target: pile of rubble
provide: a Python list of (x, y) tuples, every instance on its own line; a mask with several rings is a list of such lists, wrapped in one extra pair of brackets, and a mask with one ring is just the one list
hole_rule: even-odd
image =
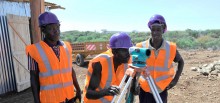
[(220, 60), (218, 61), (214, 61), (213, 63), (201, 65), (197, 67), (191, 67), (191, 69), (192, 71), (196, 71), (203, 75), (208, 76), (212, 75), (213, 76), (219, 76), (220, 78)]

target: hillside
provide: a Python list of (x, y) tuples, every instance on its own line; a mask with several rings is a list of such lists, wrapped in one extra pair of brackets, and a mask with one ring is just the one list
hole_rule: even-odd
[[(220, 30), (210, 30), (200, 31), (188, 29), (184, 31), (169, 31), (164, 34), (163, 35), (165, 39), (176, 43), (179, 48), (184, 49), (203, 49), (220, 50)], [(85, 31), (87, 32), (73, 31), (66, 31), (68, 32), (63, 32), (60, 39), (68, 41), (72, 43), (83, 42), (89, 42), (104, 41), (108, 41), (112, 34), (117, 32), (110, 32), (106, 31), (101, 33), (97, 32)], [(135, 31), (131, 32), (128, 32), (131, 38), (133, 43), (135, 44), (139, 42), (143, 41), (149, 38), (150, 37), (150, 33), (148, 32), (140, 32)]]

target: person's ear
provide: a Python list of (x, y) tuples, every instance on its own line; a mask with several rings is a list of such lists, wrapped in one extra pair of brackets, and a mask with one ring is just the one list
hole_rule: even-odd
[(40, 28), (43, 33), (46, 33), (46, 28), (47, 27), (43, 26)]
[(45, 29), (44, 27), (40, 27), (40, 29), (43, 33)]
[(164, 25), (163, 23), (163, 29), (165, 32), (166, 27), (165, 23)]

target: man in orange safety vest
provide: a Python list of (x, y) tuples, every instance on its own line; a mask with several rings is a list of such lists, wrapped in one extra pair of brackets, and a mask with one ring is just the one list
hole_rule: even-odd
[(74, 103), (76, 99), (82, 100), (81, 99), (81, 91), (79, 85), (77, 81), (75, 72), (73, 68), (72, 67), (72, 60), (71, 56), (72, 52), (72, 48), (68, 42), (64, 42), (59, 40), (60, 36), (60, 23), (56, 15), (50, 12), (43, 12), (39, 17), (39, 26), (41, 30), (45, 36), (44, 40), (41, 41), (37, 43), (30, 45), (29, 44), (26, 48), (26, 52), (28, 56), (31, 81), (31, 85), (35, 103)]
[[(167, 91), (176, 85), (178, 81), (183, 69), (184, 63), (183, 59), (177, 49), (176, 44), (165, 40), (162, 35), (166, 32), (167, 28), (167, 26), (164, 17), (160, 15), (156, 14), (151, 17), (148, 23), (148, 27), (149, 27), (151, 31), (151, 35), (150, 39), (147, 40), (136, 44), (137, 47), (148, 48), (151, 50), (151, 54), (149, 58), (150, 59), (146, 59), (147, 69), (154, 80), (157, 90), (160, 94), (163, 103), (167, 103), (167, 95), (168, 95)], [(141, 76), (139, 80), (140, 86), (140, 90), (139, 99), (140, 103), (156, 103), (152, 94), (149, 86), (146, 79), (147, 73), (146, 73)], [(172, 64), (174, 62), (178, 63), (178, 64), (177, 68), (176, 73)]]

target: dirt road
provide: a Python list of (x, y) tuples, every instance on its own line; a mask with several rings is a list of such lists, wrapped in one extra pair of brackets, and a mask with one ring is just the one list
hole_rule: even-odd
[[(185, 63), (184, 69), (181, 77), (178, 83), (174, 88), (169, 91), (169, 100), (168, 98), (169, 103), (219, 103), (220, 99), (220, 76), (216, 76), (214, 79), (210, 79), (209, 76), (200, 75), (199, 73), (190, 70), (191, 67), (198, 66), (204, 64), (211, 63), (216, 60), (220, 60), (220, 51), (215, 51), (199, 50), (201, 51), (195, 50), (191, 50), (187, 51), (183, 50), (179, 50), (184, 59)], [(0, 103), (33, 103), (33, 97), (30, 89), (28, 89), (20, 93), (12, 93), (2, 96), (0, 96)], [(81, 88), (83, 89), (85, 77), (85, 75), (87, 71), (87, 67), (79, 67), (74, 64), (73, 66), (76, 72), (79, 83)]]

